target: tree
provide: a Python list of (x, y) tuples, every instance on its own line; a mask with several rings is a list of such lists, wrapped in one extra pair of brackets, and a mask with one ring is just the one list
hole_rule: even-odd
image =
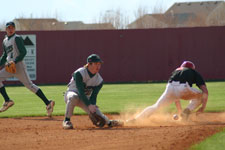
[[(144, 6), (139, 6), (135, 12), (134, 11), (135, 20), (136, 20), (131, 27), (132, 28), (157, 28), (164, 27), (165, 25), (164, 23), (159, 20), (163, 20), (165, 16), (163, 15), (164, 9), (163, 2), (160, 1), (151, 8), (148, 8)], [(148, 13), (151, 11), (151, 14)]]
[(106, 12), (102, 13), (100, 13), (99, 21), (98, 22), (99, 24), (104, 23), (110, 23), (117, 29), (124, 29), (126, 28), (128, 23), (129, 23), (129, 17), (125, 16), (120, 9), (115, 10), (117, 11), (111, 10), (107, 10)]
[(5, 21), (1, 21), (3, 22), (0, 22), (0, 31), (5, 31), (5, 26), (6, 22)]

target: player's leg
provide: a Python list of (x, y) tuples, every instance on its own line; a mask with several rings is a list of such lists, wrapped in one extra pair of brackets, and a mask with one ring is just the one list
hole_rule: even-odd
[(4, 67), (1, 71), (0, 69), (0, 92), (4, 99), (4, 102), (2, 108), (0, 108), (0, 112), (4, 112), (5, 111), (9, 108), (14, 105), (14, 102), (11, 100), (10, 99), (5, 89), (5, 85), (4, 87), (3, 81), (7, 79), (8, 78), (13, 77), (13, 74), (9, 73), (10, 72), (5, 71)]
[(181, 99), (186, 100), (196, 99), (200, 99), (202, 96), (202, 91), (198, 89), (190, 87), (188, 83), (186, 84), (182, 84), (178, 90), (177, 88), (178, 94), (178, 95)]
[(47, 116), (51, 117), (55, 103), (53, 100), (48, 100), (47, 98), (40, 88), (33, 83), (30, 79), (27, 72), (25, 67), (22, 62), (19, 62), (17, 65), (17, 73), (14, 75), (22, 82), (24, 86), (34, 93), (45, 103), (47, 112)]
[(186, 90), (185, 94), (181, 95), (181, 97), (183, 97), (183, 99), (188, 100), (190, 100), (190, 102), (188, 106), (184, 109), (181, 115), (183, 119), (184, 120), (188, 120), (189, 116), (191, 113), (193, 111), (202, 104), (202, 92), (200, 90), (193, 88), (188, 85), (186, 89)]
[(64, 96), (64, 100), (66, 104), (65, 118), (63, 122), (63, 128), (66, 129), (73, 129), (73, 126), (71, 120), (70, 120), (73, 114), (75, 106), (79, 103), (79, 97), (76, 93), (71, 91), (67, 91)]
[(120, 120), (111, 120), (105, 115), (101, 112), (99, 108), (97, 108), (96, 111), (97, 114), (101, 116), (101, 117), (105, 119), (107, 125), (110, 127), (123, 126), (124, 124), (124, 122)]
[(197, 108), (202, 104), (202, 99), (192, 99), (187, 107), (188, 110), (189, 108), (190, 112), (191, 112), (195, 110)]
[(159, 110), (165, 107), (170, 104), (176, 100), (176, 97), (174, 95), (173, 86), (171, 84), (167, 84), (166, 88), (164, 92), (157, 101), (156, 103), (150, 106), (149, 106), (146, 108), (139, 114), (135, 117), (135, 120), (141, 119), (145, 119), (149, 117), (154, 113)]
[(34, 93), (41, 98), (46, 105), (50, 104), (49, 103), (49, 101), (44, 94), (40, 88), (34, 84), (33, 83), (30, 79), (26, 70), (25, 65), (24, 67), (22, 63), (21, 63), (19, 64), (18, 65), (17, 73), (15, 75), (21, 82), (24, 86)]

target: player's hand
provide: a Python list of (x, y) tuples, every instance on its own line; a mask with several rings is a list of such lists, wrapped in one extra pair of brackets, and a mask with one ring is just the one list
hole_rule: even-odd
[(96, 107), (97, 109), (96, 105), (94, 105), (90, 104), (88, 107), (89, 111), (92, 113), (96, 112)]
[(5, 70), (10, 73), (15, 74), (16, 72), (16, 65), (14, 61), (11, 61), (5, 64)]
[(200, 115), (199, 114), (203, 113), (204, 109), (204, 107), (201, 107), (197, 110), (196, 115)]

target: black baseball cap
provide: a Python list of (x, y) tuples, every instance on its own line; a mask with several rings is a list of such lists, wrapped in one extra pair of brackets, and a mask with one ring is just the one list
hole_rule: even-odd
[(6, 23), (6, 28), (10, 26), (11, 26), (15, 27), (15, 23), (12, 21)]
[(87, 63), (95, 62), (99, 62), (103, 63), (103, 62), (100, 57), (96, 54), (90, 54), (92, 55), (88, 56), (87, 61)]

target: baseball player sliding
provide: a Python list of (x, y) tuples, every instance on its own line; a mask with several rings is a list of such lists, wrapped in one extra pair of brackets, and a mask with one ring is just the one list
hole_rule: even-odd
[(66, 102), (66, 107), (65, 118), (63, 122), (63, 128), (66, 129), (73, 129), (73, 127), (72, 123), (70, 119), (72, 117), (75, 106), (82, 108), (84, 111), (88, 113), (90, 118), (94, 125), (98, 127), (102, 127), (106, 124), (110, 127), (117, 126), (121, 126), (122, 124), (123, 123), (117, 120), (109, 120), (108, 117), (103, 114), (99, 109), (96, 104), (97, 98), (97, 96), (103, 85), (103, 80), (99, 73), (102, 63), (102, 61), (98, 55), (94, 54), (91, 54), (87, 59), (87, 63), (85, 66), (78, 69), (72, 74), (72, 77), (68, 85), (68, 88), (64, 96), (65, 104)]
[[(174, 102), (175, 102), (177, 109), (179, 114), (181, 114), (182, 119), (187, 120), (190, 113), (200, 106), (201, 104), (201, 106), (197, 111), (197, 113), (202, 113), (205, 109), (207, 103), (208, 97), (208, 91), (204, 80), (200, 74), (195, 70), (195, 64), (190, 61), (184, 61), (179, 68), (178, 68), (174, 71), (173, 71), (171, 76), (169, 79), (168, 83), (164, 92), (155, 104), (146, 108), (139, 114), (133, 119), (129, 120), (127, 120), (127, 123), (132, 122), (134, 122), (140, 119), (145, 119), (149, 117), (155, 112), (160, 109)], [(190, 102), (188, 106), (182, 111), (181, 105), (180, 103), (180, 99), (186, 100), (190, 100)], [(195, 83), (199, 88), (200, 89), (192, 88), (192, 84), (194, 84)]]
[(15, 31), (15, 23), (13, 22), (9, 22), (7, 23), (6, 24), (6, 32), (7, 34), (3, 41), (3, 53), (0, 59), (0, 66), (3, 66), (3, 69), (0, 70), (0, 92), (3, 97), (5, 101), (3, 104), (2, 109), (1, 107), (0, 112), (4, 112), (5, 111), (9, 108), (14, 105), (14, 101), (10, 99), (8, 95), (2, 82), (6, 79), (11, 77), (15, 77), (19, 79), (24, 85), (24, 86), (30, 90), (42, 99), (46, 106), (47, 114), (50, 117), (53, 111), (53, 109), (55, 102), (51, 100), (48, 100), (40, 88), (33, 84), (29, 77), (27, 73), (25, 64), (24, 64), (23, 60), (27, 52), (25, 47), (23, 41), (22, 37), (16, 34)]

